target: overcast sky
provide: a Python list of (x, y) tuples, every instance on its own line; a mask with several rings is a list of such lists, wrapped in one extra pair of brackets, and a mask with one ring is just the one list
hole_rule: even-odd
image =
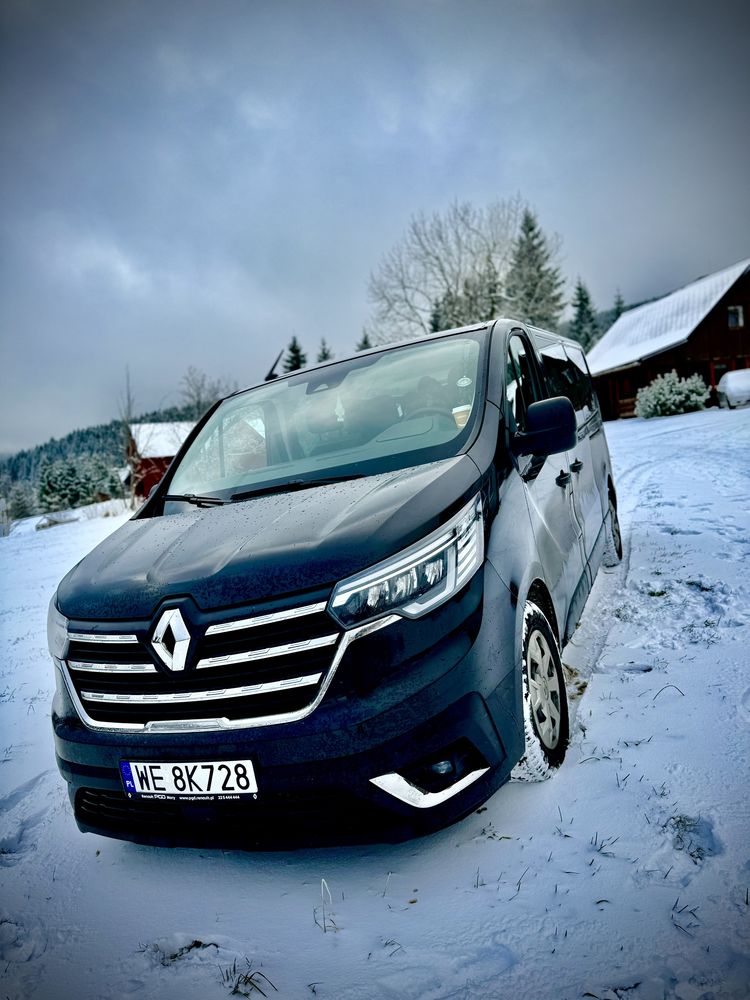
[(248, 384), (259, 380), (294, 332), (313, 356), (323, 335), (339, 354), (351, 350), (370, 314), (367, 278), (416, 212), (443, 211), (455, 198), (483, 205), (520, 193), (536, 211), (544, 231), (560, 233), (568, 294), (580, 274), (599, 308), (610, 307), (618, 287), (628, 302), (643, 300), (750, 255), (750, 20), (747, 2), (692, 0), (391, 0), (334, 2), (138, 0), (2, 0), (0, 75), (2, 214), (0, 274), (0, 454), (115, 417), (128, 365), (139, 411), (179, 402), (179, 379), (189, 365)]

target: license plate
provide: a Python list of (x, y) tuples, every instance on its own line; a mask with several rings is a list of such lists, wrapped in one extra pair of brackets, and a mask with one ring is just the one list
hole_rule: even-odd
[(156, 762), (120, 761), (120, 769), (125, 790), (129, 797), (161, 799), (212, 800), (232, 800), (256, 795), (258, 789), (252, 762), (248, 760), (193, 762)]

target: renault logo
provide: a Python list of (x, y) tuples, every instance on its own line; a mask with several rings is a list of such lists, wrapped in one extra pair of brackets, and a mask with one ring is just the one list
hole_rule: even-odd
[(167, 668), (172, 671), (181, 671), (185, 669), (191, 636), (186, 626), (179, 609), (171, 609), (163, 612), (158, 622), (152, 638), (152, 644), (155, 651)]

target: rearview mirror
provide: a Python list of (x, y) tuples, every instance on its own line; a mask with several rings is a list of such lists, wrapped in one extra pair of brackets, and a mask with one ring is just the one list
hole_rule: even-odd
[(577, 429), (575, 412), (569, 398), (559, 396), (533, 403), (528, 407), (526, 415), (526, 431), (513, 435), (511, 442), (512, 449), (516, 455), (549, 455), (567, 451), (575, 446), (577, 439)]

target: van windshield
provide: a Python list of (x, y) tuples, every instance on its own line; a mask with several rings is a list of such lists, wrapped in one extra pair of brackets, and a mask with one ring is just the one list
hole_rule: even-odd
[(228, 501), (290, 485), (294, 488), (327, 480), (373, 474), (426, 463), (458, 454), (470, 438), (483, 398), (486, 339), (481, 333), (451, 336), (365, 355), (285, 378), (230, 397), (212, 414), (173, 473), (167, 487), (168, 496), (207, 497)]

